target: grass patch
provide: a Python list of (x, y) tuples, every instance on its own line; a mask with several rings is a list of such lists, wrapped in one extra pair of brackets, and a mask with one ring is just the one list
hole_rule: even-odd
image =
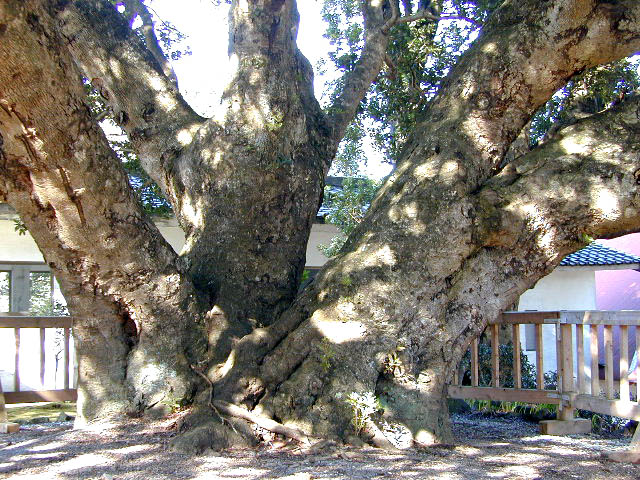
[(55, 421), (60, 413), (64, 412), (72, 416), (76, 415), (76, 402), (44, 402), (41, 403), (6, 405), (7, 414), (9, 422), (15, 422), (19, 421), (26, 422), (34, 418), (41, 417), (48, 417), (51, 421)]

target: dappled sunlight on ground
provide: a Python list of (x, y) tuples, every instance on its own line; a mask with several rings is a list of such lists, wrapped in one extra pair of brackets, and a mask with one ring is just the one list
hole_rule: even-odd
[(594, 435), (563, 437), (541, 436), (536, 434), (537, 425), (514, 418), (490, 418), (479, 415), (466, 414), (452, 416), (457, 444), (422, 448), (399, 453), (387, 453), (377, 449), (331, 448), (310, 451), (286, 442), (271, 447), (213, 452), (198, 456), (189, 456), (170, 451), (167, 446), (174, 434), (169, 421), (148, 423), (132, 420), (125, 424), (105, 424), (88, 429), (73, 431), (70, 424), (27, 425), (18, 433), (0, 437), (0, 478), (33, 479), (162, 479), (166, 478), (203, 479), (256, 479), (285, 478), (289, 480), (401, 478), (456, 479), (462, 480), (488, 478), (511, 479), (640, 479), (640, 466), (612, 463), (603, 459), (600, 453), (622, 449), (630, 441), (626, 438), (608, 439)]

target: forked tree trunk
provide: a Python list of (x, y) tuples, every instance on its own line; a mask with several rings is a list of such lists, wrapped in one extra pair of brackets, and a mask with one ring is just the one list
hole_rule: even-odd
[[(86, 0), (52, 3), (35, 1), (2, 3), (1, 9), (3, 69), (1, 79), (2, 121), (3, 197), (18, 210), (57, 278), (77, 321), (74, 326), (80, 357), (80, 419), (92, 420), (117, 412), (140, 412), (159, 404), (191, 403), (207, 386), (196, 372), (226, 358), (234, 342), (257, 326), (269, 324), (290, 305), (298, 289), (309, 231), (322, 195), (325, 174), (346, 125), (383, 59), (367, 57), (361, 63), (370, 80), (347, 81), (337, 120), (324, 116), (312, 94), (312, 70), (294, 43), (298, 19), (295, 2), (235, 2), (232, 8), (233, 56), (238, 59), (236, 77), (225, 94), (220, 118), (202, 119), (187, 106), (165, 68), (106, 0)], [(81, 76), (87, 76), (114, 110), (114, 116), (126, 130), (144, 165), (169, 198), (188, 239), (179, 258), (136, 204), (126, 176), (86, 106)], [(380, 30), (382, 5), (367, 9), (368, 26)], [(367, 41), (379, 54), (386, 43), (386, 33)]]
[[(575, 124), (541, 147), (514, 160), (501, 170), (509, 147), (537, 108), (573, 75), (586, 68), (625, 56), (640, 48), (640, 4), (630, 0), (613, 4), (583, 0), (508, 2), (494, 13), (474, 47), (462, 57), (406, 146), (399, 165), (342, 251), (300, 295), (296, 294), (307, 239), (331, 156), (367, 89), (379, 71), (397, 12), (389, 2), (364, 2), (366, 44), (328, 115), (322, 113), (313, 97), (310, 68), (295, 46), (297, 15), (294, 0), (232, 2), (233, 53), (239, 62), (234, 84), (225, 93), (222, 113), (215, 119), (202, 119), (185, 104), (165, 66), (103, 0), (80, 0), (54, 3), (35, 1), (0, 3), (0, 153), (3, 197), (20, 213), (57, 278), (78, 322), (74, 327), (80, 358), (80, 417), (86, 420), (180, 403), (196, 404), (179, 444), (188, 448), (231, 445), (252, 436), (245, 422), (227, 419), (222, 424), (212, 405), (225, 401), (272, 419), (312, 436), (350, 439), (355, 432), (349, 395), (371, 393), (383, 403), (385, 420), (364, 425), (369, 434), (381, 428), (405, 430), (405, 443), (451, 441), (446, 404), (446, 384), (472, 337), (579, 244), (584, 235), (605, 236), (639, 229), (635, 135), (639, 125), (635, 100)], [(86, 107), (81, 75), (98, 85), (141, 156), (141, 161), (169, 198), (187, 237), (186, 250), (177, 256), (137, 205), (125, 175)]]
[[(347, 244), (342, 255), (330, 262), (282, 319), (282, 325), (297, 326), (290, 334), (274, 329), (251, 336), (237, 350), (236, 360), (250, 358), (259, 342), (274, 350), (256, 361), (252, 375), (222, 374), (218, 388), (236, 402), (245, 400), (240, 392), (249, 384), (249, 407), (260, 397), (259, 409), (317, 436), (349, 436), (353, 414), (345, 398), (350, 393), (373, 392), (384, 401), (387, 420), (408, 427), (414, 439), (421, 442), (451, 441), (445, 398), (446, 385), (470, 340), (540, 278), (551, 271), (566, 254), (579, 248), (585, 233), (598, 237), (635, 229), (639, 219), (636, 178), (637, 162), (628, 144), (638, 120), (634, 103), (574, 126), (564, 136), (514, 161), (496, 175), (509, 146), (537, 108), (570, 76), (595, 62), (608, 61), (637, 48), (637, 39), (615, 43), (602, 22), (617, 22), (620, 17), (606, 6), (592, 4), (568, 23), (548, 21), (559, 12), (557, 5), (525, 2), (517, 9), (511, 5), (497, 11), (486, 31), (451, 74), (424, 122), (410, 139), (398, 167)], [(614, 192), (615, 202), (604, 201)]]

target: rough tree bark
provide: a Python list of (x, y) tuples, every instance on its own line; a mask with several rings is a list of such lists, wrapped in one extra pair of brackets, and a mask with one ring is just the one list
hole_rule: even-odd
[[(82, 416), (91, 419), (126, 410), (142, 411), (159, 403), (192, 402), (195, 390), (206, 388), (190, 367), (205, 368), (226, 358), (234, 341), (257, 326), (270, 324), (292, 302), (299, 285), (309, 231), (322, 195), (324, 178), (343, 132), (363, 95), (380, 68), (387, 39), (382, 5), (366, 7), (367, 41), (357, 72), (347, 77), (332, 118), (324, 115), (312, 93), (312, 70), (295, 45), (298, 16), (294, 2), (235, 2), (231, 9), (232, 41), (231, 52), (237, 68), (216, 118), (202, 119), (184, 101), (168, 68), (106, 0), (2, 2), (3, 52), (2, 99), (7, 108), (3, 125), (3, 158), (11, 160), (7, 165), (35, 185), (34, 176), (47, 174), (48, 182), (36, 196), (31, 186), (10, 181), (18, 175), (7, 175), (3, 196), (18, 210), (57, 277), (75, 315), (81, 320), (76, 327), (81, 360), (80, 401)], [(177, 257), (136, 205), (125, 176), (85, 105), (82, 77), (88, 78), (106, 100), (139, 153), (143, 165), (168, 198), (187, 237), (185, 249)], [(113, 409), (106, 390), (98, 391), (100, 375), (91, 373), (98, 364), (113, 372), (122, 400)], [(155, 371), (141, 345), (169, 344), (173, 351), (159, 349)], [(75, 235), (72, 243), (56, 226), (39, 213), (45, 207)], [(52, 161), (44, 162), (48, 169), (30, 172), (28, 155), (32, 150)], [(56, 201), (50, 200), (52, 182), (63, 183)], [(81, 269), (56, 257), (73, 253)], [(161, 388), (163, 377), (174, 377), (180, 388), (171, 383)], [(35, 146), (27, 150), (21, 135), (27, 135)], [(127, 211), (111, 214), (126, 201)], [(108, 251), (98, 240), (103, 237), (110, 242)], [(112, 312), (110, 322), (98, 304)], [(98, 348), (103, 335), (109, 348)], [(77, 209), (79, 218), (65, 218)], [(75, 166), (83, 157), (84, 170)], [(113, 219), (123, 219), (124, 229)], [(143, 4), (130, 2), (139, 11)], [(92, 334), (97, 325), (104, 331)]]
[[(330, 161), (365, 92), (383, 65), (389, 29), (401, 20), (397, 2), (363, 1), (366, 47), (326, 116), (313, 98), (311, 69), (296, 47), (297, 13), (294, 0), (235, 1), (231, 8), (231, 53), (237, 67), (217, 117), (203, 120), (182, 100), (167, 65), (136, 36), (108, 2), (99, 0), (51, 1), (0, 2), (0, 153), (3, 197), (18, 210), (59, 281), (78, 323), (73, 330), (79, 342), (81, 415), (88, 420), (179, 401), (199, 405), (185, 424), (182, 446), (228, 445), (249, 432), (240, 421), (220, 423), (211, 406), (232, 402), (252, 412), (243, 418), (269, 417), (311, 436), (349, 439), (353, 431), (347, 394), (372, 392), (385, 401), (384, 418), (417, 442), (451, 441), (444, 393), (448, 378), (473, 336), (568, 253), (580, 247), (582, 235), (611, 236), (639, 229), (637, 133), (640, 122), (635, 99), (564, 129), (544, 145), (502, 166), (509, 147), (537, 108), (575, 74), (587, 68), (629, 55), (640, 48), (640, 5), (634, 1), (607, 2), (572, 0), (505, 2), (484, 25), (482, 35), (451, 72), (423, 123), (417, 125), (395, 170), (339, 257), (330, 262), (311, 285), (296, 297), (307, 239)], [(177, 256), (136, 205), (125, 175), (85, 106), (81, 76), (99, 87), (135, 146), (146, 169), (165, 192), (188, 239), (184, 250)]]

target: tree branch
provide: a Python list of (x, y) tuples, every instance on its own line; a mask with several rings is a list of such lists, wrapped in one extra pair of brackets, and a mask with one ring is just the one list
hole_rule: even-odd
[[(188, 278), (180, 272), (178, 257), (151, 220), (142, 211), (128, 182), (126, 173), (88, 109), (81, 76), (66, 49), (66, 42), (55, 30), (53, 18), (34, 1), (21, 8), (0, 9), (0, 18), (10, 24), (0, 43), (0, 84), (7, 86), (0, 94), (0, 136), (3, 140), (0, 191), (21, 216), (60, 284), (72, 308), (88, 311), (94, 302), (109, 304), (117, 319), (125, 312), (139, 321), (139, 328), (147, 335), (152, 335), (155, 328), (174, 329), (177, 325), (153, 325), (162, 316), (160, 304), (168, 315), (164, 319), (174, 323), (182, 314), (177, 310), (194, 307), (187, 295), (196, 294)], [(43, 36), (33, 35), (33, 18)], [(169, 298), (173, 305), (166, 310)]]
[[(538, 1), (523, 0), (516, 6), (509, 4), (496, 10), (483, 27), (483, 34), (463, 56), (442, 84), (439, 95), (431, 104), (423, 123), (417, 126), (406, 144), (406, 151), (417, 155), (404, 155), (404, 161), (433, 162), (432, 171), (439, 171), (449, 161), (458, 173), (446, 180), (464, 189), (474, 190), (498, 170), (510, 145), (537, 109), (573, 76), (585, 69), (630, 55), (640, 48), (640, 38), (636, 33), (640, 25), (640, 3), (629, 0), (619, 2), (615, 5), (590, 2), (586, 0), (570, 0), (547, 3), (543, 9)], [(572, 13), (567, 21), (554, 21), (559, 4)], [(417, 146), (426, 142), (441, 153), (423, 156), (424, 149), (416, 150)], [(400, 164), (396, 170), (396, 177), (403, 171)]]
[[(20, 215), (60, 285), (74, 318), (74, 333), (80, 353), (79, 380), (79, 413), (84, 416), (104, 414), (116, 404), (126, 409), (133, 390), (139, 392), (142, 408), (170, 395), (174, 398), (188, 395), (193, 374), (189, 366), (202, 351), (190, 353), (194, 338), (206, 338), (200, 319), (207, 304), (184, 271), (178, 256), (137, 202), (121, 163), (110, 147), (102, 131), (91, 116), (81, 75), (66, 47), (68, 40), (60, 35), (48, 2), (11, 0), (0, 3), (0, 23), (8, 25), (3, 31), (0, 46), (0, 134), (2, 141), (0, 160), (0, 194)], [(105, 387), (115, 394), (108, 402), (100, 400)], [(167, 366), (158, 368), (149, 377), (149, 365)], [(84, 360), (88, 354), (100, 364)]]
[(379, 73), (384, 63), (389, 42), (388, 30), (399, 16), (397, 0), (390, 1), (392, 8), (392, 14), (390, 18), (385, 18), (382, 6), (374, 5), (371, 1), (363, 2), (364, 32), (364, 46), (360, 56), (353, 70), (345, 74), (342, 91), (329, 108), (329, 120), (332, 125), (332, 137), (336, 144), (340, 142), (349, 124), (355, 116), (357, 109), (369, 88)]
[(161, 66), (166, 77), (177, 86), (178, 81), (173, 68), (160, 47), (154, 28), (153, 20), (148, 8), (141, 0), (127, 0), (125, 3), (127, 9), (135, 14), (139, 15), (143, 24), (142, 29), (145, 40), (146, 47), (150, 51)]
[(241, 407), (219, 400), (214, 400), (212, 404), (216, 409), (227, 415), (243, 419), (253, 423), (260, 427), (272, 432), (278, 434), (291, 438), (302, 444), (309, 445), (319, 442), (319, 440), (309, 436), (297, 429), (286, 426), (270, 418), (249, 411)]
[(179, 92), (170, 68), (158, 46), (147, 10), (138, 8), (143, 21), (147, 45), (130, 29), (125, 18), (118, 13), (109, 2), (102, 0), (78, 0), (67, 4), (58, 14), (61, 31), (68, 40), (68, 47), (77, 65), (99, 90), (113, 110), (120, 125), (127, 133), (132, 143), (140, 155), (141, 163), (170, 199), (172, 162), (176, 153), (189, 144), (198, 126), (204, 123), (204, 119), (197, 115), (184, 100)]
[(585, 234), (595, 238), (616, 236), (640, 230), (640, 166), (637, 160), (640, 126), (640, 96), (635, 96), (610, 109), (581, 120), (559, 132), (545, 144), (516, 159), (485, 185), (478, 195), (479, 224), (481, 228), (479, 235), (486, 247), (513, 248), (518, 245), (529, 244), (543, 250), (551, 264), (555, 265), (565, 256), (583, 245)]
[(421, 10), (414, 14), (400, 17), (390, 26), (414, 22), (420, 20), (431, 20), (435, 22), (446, 20), (462, 20), (472, 24), (477, 28), (481, 28), (482, 24), (469, 17), (457, 15), (448, 15), (440, 16), (434, 15), (426, 10)]

